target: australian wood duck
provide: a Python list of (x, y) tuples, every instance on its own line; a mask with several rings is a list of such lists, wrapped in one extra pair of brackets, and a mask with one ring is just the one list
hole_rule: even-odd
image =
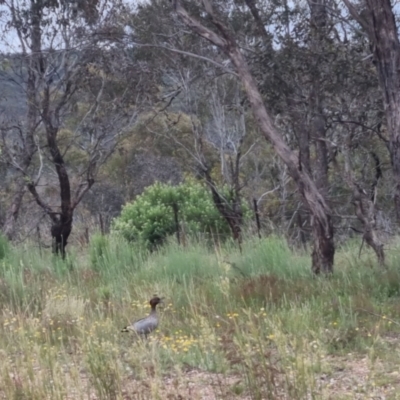
[(162, 302), (162, 299), (158, 297), (153, 297), (149, 302), (151, 306), (151, 310), (150, 314), (146, 317), (138, 320), (134, 322), (130, 325), (125, 327), (121, 332), (127, 332), (132, 331), (136, 333), (145, 337), (150, 333), (157, 328), (159, 321), (158, 315), (156, 309), (157, 305)]

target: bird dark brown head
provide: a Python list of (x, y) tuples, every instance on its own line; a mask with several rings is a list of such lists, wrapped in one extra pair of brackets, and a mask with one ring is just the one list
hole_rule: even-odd
[(154, 310), (158, 304), (162, 302), (162, 299), (161, 298), (156, 296), (157, 297), (153, 297), (150, 301), (151, 308)]

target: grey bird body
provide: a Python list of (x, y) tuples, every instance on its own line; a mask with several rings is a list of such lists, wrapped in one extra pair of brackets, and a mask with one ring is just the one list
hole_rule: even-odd
[(132, 331), (139, 335), (143, 335), (147, 338), (147, 335), (153, 331), (158, 327), (159, 321), (158, 315), (156, 310), (156, 306), (162, 301), (159, 297), (155, 297), (150, 300), (151, 310), (150, 314), (146, 317), (133, 322), (132, 324), (124, 328), (121, 332), (127, 332)]

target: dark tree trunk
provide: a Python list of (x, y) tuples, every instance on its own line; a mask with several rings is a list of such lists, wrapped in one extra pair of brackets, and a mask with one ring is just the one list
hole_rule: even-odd
[(321, 224), (321, 222), (319, 219), (312, 217), (312, 224), (313, 236), (318, 239), (314, 241), (314, 245), (312, 255), (312, 270), (315, 274), (326, 273), (331, 273), (333, 268), (333, 262), (335, 250), (334, 243), (332, 239), (334, 235), (332, 222), (331, 221), (331, 217), (327, 214), (328, 223), (327, 227)]
[(292, 178), (298, 186), (299, 191), (313, 218), (313, 223), (316, 246), (312, 259), (313, 264), (312, 268), (315, 273), (323, 272), (328, 273), (333, 272), (334, 256), (335, 250), (333, 236), (333, 228), (331, 218), (331, 211), (324, 198), (318, 190), (306, 169), (302, 167), (299, 157), (289, 148), (275, 127), (265, 107), (256, 83), (244, 58), (232, 34), (224, 24), (214, 14), (209, 0), (202, 0), (211, 21), (218, 30), (220, 35), (202, 25), (199, 21), (189, 15), (179, 0), (174, 0), (173, 3), (176, 11), (186, 25), (199, 35), (213, 43), (229, 56), (243, 85), (256, 120), (264, 137), (273, 145), (275, 151), (285, 163)]
[[(44, 108), (43, 118), (46, 130), (47, 142), (58, 177), (60, 190), (61, 212), (56, 220), (53, 220), (51, 231), (54, 246), (53, 248), (56, 254), (60, 254), (64, 259), (65, 255), (65, 251), (72, 228), (73, 214), (73, 210), (69, 177), (66, 168), (64, 160), (58, 147), (56, 140), (58, 132), (58, 128), (53, 126), (51, 122), (51, 116), (46, 104)], [(49, 93), (45, 91), (45, 100)]]
[(62, 255), (60, 256), (64, 259), (66, 254), (65, 249), (68, 243), (68, 239), (72, 229), (72, 214), (71, 218), (66, 220), (62, 218), (60, 220), (58, 223), (53, 223), (51, 228), (51, 232), (53, 244), (53, 252), (58, 255)]
[[(328, 191), (328, 154), (326, 142), (326, 126), (323, 108), (323, 94), (320, 86), (323, 79), (321, 75), (321, 70), (323, 63), (319, 55), (325, 46), (327, 17), (326, 8), (326, 0), (308, 0), (311, 16), (310, 25), (311, 49), (314, 55), (313, 59), (313, 63), (311, 71), (313, 76), (310, 99), (310, 113), (312, 117), (311, 136), (315, 146), (315, 152), (316, 156), (315, 165), (315, 179), (316, 185), (320, 193), (326, 198)], [(314, 240), (314, 245), (312, 255), (312, 267), (314, 273), (327, 272), (326, 268), (329, 268), (329, 261), (334, 251), (332, 242), (323, 240), (323, 229), (318, 220), (312, 217), (312, 228), (314, 238), (322, 238), (322, 240)], [(333, 230), (330, 216), (328, 216), (329, 220), (330, 232), (333, 238)]]
[(385, 112), (386, 116), (389, 138), (389, 142), (388, 146), (390, 154), (395, 186), (395, 192), (394, 199), (396, 210), (397, 221), (400, 222), (400, 44), (398, 35), (398, 31), (392, 6), (391, 0), (364, 0), (365, 10), (360, 14), (350, 0), (344, 0), (351, 14), (363, 28), (368, 35), (371, 47), (374, 57), (374, 62), (377, 70), (381, 90), (383, 94)]

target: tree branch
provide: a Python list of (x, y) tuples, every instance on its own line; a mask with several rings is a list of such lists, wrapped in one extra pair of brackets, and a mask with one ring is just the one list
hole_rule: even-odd
[(369, 24), (365, 20), (362, 15), (358, 12), (356, 8), (350, 1), (351, 0), (341, 0), (344, 2), (348, 9), (351, 15), (357, 23), (359, 23), (366, 32), (369, 32)]
[(133, 43), (136, 45), (140, 47), (147, 47), (164, 49), (171, 52), (180, 54), (199, 59), (205, 61), (214, 65), (230, 74), (235, 75), (233, 76), (238, 76), (238, 74), (234, 71), (228, 68), (222, 64), (218, 62), (207, 57), (186, 51), (181, 50), (168, 47), (169, 46), (147, 44)]
[[(182, 5), (180, 0), (170, 0), (172, 3), (176, 12), (182, 19), (184, 23), (194, 31), (204, 38), (211, 42), (222, 49), (227, 50), (227, 41), (220, 37), (216, 33), (209, 29), (205, 27), (198, 21), (191, 17), (186, 10)], [(205, 7), (211, 9), (211, 6), (208, 1), (204, 0), (203, 3), (205, 3)]]
[(51, 218), (54, 223), (58, 223), (57, 215), (61, 214), (60, 213), (54, 212), (49, 205), (42, 200), (37, 192), (36, 187), (33, 182), (28, 182), (27, 187), (30, 192), (34, 198), (36, 202), (46, 213)]

